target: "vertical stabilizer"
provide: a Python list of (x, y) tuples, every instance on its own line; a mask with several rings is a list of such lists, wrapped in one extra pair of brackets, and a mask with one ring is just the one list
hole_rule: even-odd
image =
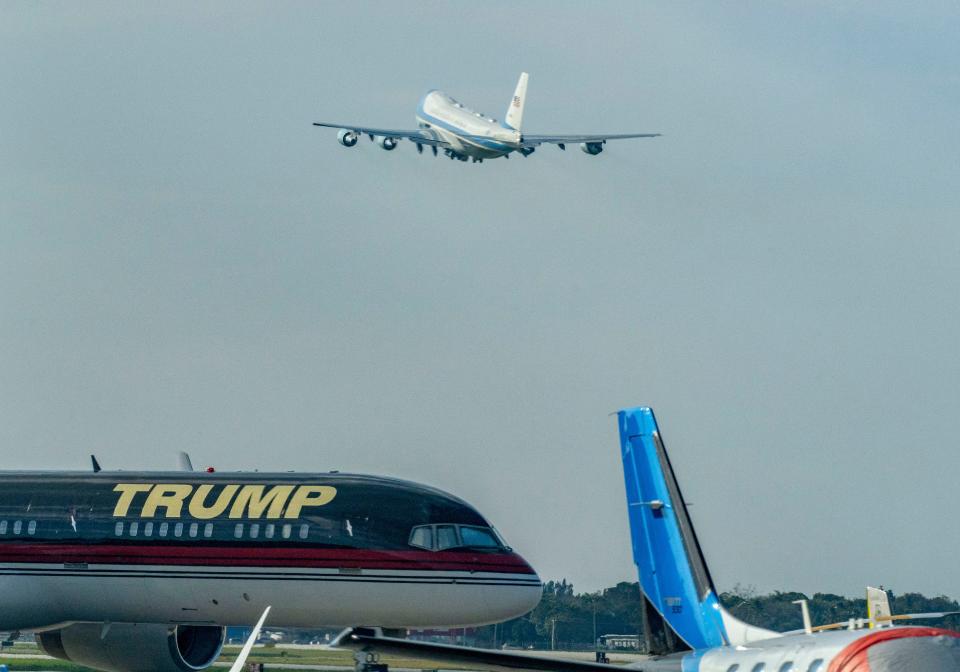
[(887, 627), (892, 625), (892, 613), (887, 592), (885, 590), (867, 586), (866, 591), (866, 595), (867, 613), (871, 628), (878, 628)]
[(652, 605), (680, 638), (693, 649), (742, 644), (776, 636), (774, 632), (748, 625), (730, 615), (721, 606), (653, 414), (649, 407), (620, 410), (618, 417), (634, 561), (637, 566), (642, 589)]
[(513, 130), (518, 132), (522, 132), (522, 120), (526, 94), (528, 78), (528, 73), (524, 72), (521, 74), (516, 87), (514, 95), (508, 107), (504, 120), (504, 125)]

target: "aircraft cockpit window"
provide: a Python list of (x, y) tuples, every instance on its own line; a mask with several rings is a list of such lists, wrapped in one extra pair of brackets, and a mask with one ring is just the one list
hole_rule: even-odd
[(450, 525), (438, 525), (436, 529), (436, 546), (437, 550), (443, 550), (455, 547), (460, 545), (457, 536), (456, 526)]
[(411, 532), (408, 542), (410, 546), (434, 551), (461, 548), (498, 550), (509, 549), (495, 531), (491, 528), (476, 526), (445, 524), (439, 525), (425, 525), (414, 527)]
[(467, 526), (460, 526), (460, 533), (463, 546), (500, 548), (500, 544), (490, 529), (486, 528)]
[(410, 539), (409, 545), (429, 550), (433, 550), (433, 538), (432, 527), (428, 526), (420, 526), (413, 529)]

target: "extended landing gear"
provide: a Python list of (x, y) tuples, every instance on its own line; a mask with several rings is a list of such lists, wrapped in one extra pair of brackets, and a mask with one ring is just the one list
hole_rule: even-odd
[(353, 655), (355, 663), (355, 672), (388, 672), (388, 665), (380, 662), (380, 655), (376, 653), (359, 651), (355, 651)]

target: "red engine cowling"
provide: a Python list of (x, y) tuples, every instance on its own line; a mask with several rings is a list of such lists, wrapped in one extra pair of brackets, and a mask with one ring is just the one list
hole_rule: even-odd
[(943, 629), (924, 627), (900, 627), (879, 630), (854, 641), (836, 656), (830, 664), (828, 672), (899, 672), (906, 670), (913, 672), (944, 672), (948, 670), (960, 670), (960, 633)]
[(219, 656), (225, 640), (225, 628), (218, 626), (147, 624), (120, 624), (78, 623), (60, 629), (38, 633), (36, 637), (39, 646), (47, 655), (107, 672), (196, 672), (212, 665)]

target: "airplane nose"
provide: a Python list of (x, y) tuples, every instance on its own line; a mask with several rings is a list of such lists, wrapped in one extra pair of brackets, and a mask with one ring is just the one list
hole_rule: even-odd
[(524, 615), (536, 607), (539, 603), (542, 596), (543, 585), (540, 578), (532, 567), (519, 555), (514, 552), (511, 556), (509, 564), (512, 565), (512, 572), (509, 579), (510, 585), (506, 592), (501, 594), (500, 606), (504, 609), (499, 618), (506, 620)]
[(934, 628), (920, 628), (907, 627), (880, 630), (856, 642), (838, 656), (827, 672), (933, 672), (960, 671), (960, 633)]

